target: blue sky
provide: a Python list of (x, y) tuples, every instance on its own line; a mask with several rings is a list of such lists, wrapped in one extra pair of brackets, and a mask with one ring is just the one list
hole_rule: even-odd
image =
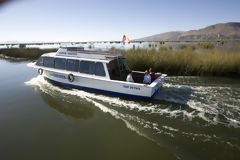
[(0, 6), (0, 41), (87, 41), (120, 40), (125, 33), (131, 39), (133, 39), (160, 33), (179, 30), (184, 31), (205, 27), (212, 24), (230, 22), (240, 22), (240, 0), (203, 0), (199, 1), (193, 0), (110, 0), (16, 0)]

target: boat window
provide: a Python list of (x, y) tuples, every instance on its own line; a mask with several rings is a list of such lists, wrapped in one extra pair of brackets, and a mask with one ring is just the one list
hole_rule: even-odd
[(100, 76), (106, 76), (104, 69), (103, 64), (99, 62), (96, 63), (96, 68), (95, 75)]
[(40, 57), (36, 63), (37, 66), (43, 66), (43, 57)]
[(54, 58), (50, 57), (44, 57), (43, 60), (45, 68), (46, 67), (54, 68)]
[(93, 74), (94, 74), (95, 70), (95, 62), (85, 61), (81, 61), (80, 64), (80, 71), (79, 69), (80, 73)]
[(67, 63), (66, 69), (69, 71), (71, 71), (78, 72), (79, 68), (79, 60), (75, 60), (69, 59), (68, 58)]
[(95, 62), (89, 62), (89, 74), (94, 74), (95, 72)]
[(55, 68), (58, 69), (64, 69), (65, 71), (66, 65), (66, 59), (60, 58), (55, 58)]

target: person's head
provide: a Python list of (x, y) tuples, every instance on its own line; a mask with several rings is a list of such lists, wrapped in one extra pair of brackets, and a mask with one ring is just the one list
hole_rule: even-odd
[(132, 74), (132, 71), (130, 70), (128, 70), (128, 74)]
[(145, 70), (145, 74), (149, 74), (148, 70)]

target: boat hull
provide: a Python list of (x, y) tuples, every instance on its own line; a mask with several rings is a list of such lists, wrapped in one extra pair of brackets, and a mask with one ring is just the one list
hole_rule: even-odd
[(49, 79), (50, 78), (47, 78), (49, 81), (59, 86), (61, 86), (71, 88), (82, 90), (93, 92), (96, 92), (110, 95), (123, 97), (134, 98), (149, 98), (151, 97), (139, 96), (133, 95), (125, 93), (122, 93), (110, 91), (100, 89), (92, 88), (76, 85), (71, 84), (67, 83), (64, 83)]
[[(161, 76), (157, 79), (150, 85), (135, 83), (121, 81), (111, 80), (106, 79), (97, 77), (96, 76), (84, 75), (85, 74), (71, 72), (50, 70), (48, 69), (43, 69), (43, 73), (42, 76), (43, 76), (53, 83), (62, 86), (72, 88), (94, 92), (100, 92), (106, 94), (117, 96), (120, 96), (132, 98), (153, 98), (158, 91), (162, 86), (164, 81), (165, 75)], [(71, 73), (74, 77), (74, 80), (71, 82), (68, 77)]]

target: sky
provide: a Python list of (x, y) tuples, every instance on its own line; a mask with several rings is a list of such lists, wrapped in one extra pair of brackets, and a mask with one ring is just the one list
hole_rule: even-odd
[(185, 31), (202, 28), (212, 24), (231, 22), (240, 22), (240, 0), (151, 0), (13, 0), (0, 6), (0, 42), (16, 41), (23, 42), (35, 41), (54, 42), (106, 41), (120, 41), (124, 34), (131, 39), (140, 38), (170, 31)]

